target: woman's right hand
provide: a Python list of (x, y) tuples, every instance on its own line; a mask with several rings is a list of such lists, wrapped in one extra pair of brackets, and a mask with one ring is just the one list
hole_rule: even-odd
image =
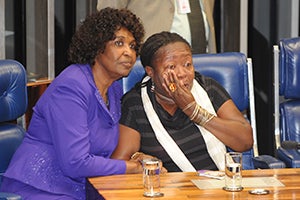
[(138, 161), (132, 159), (128, 161), (124, 161), (126, 162), (126, 172), (124, 173), (129, 174), (133, 174), (142, 173), (143, 171), (142, 163)]
[[(156, 158), (156, 157), (146, 154), (140, 152), (136, 152), (136, 153), (132, 155), (130, 160), (129, 161), (135, 162), (139, 162), (141, 166), (141, 167), (142, 168), (140, 172), (139, 166), (136, 173), (141, 173), (143, 172), (142, 163), (143, 160), (146, 159)], [(167, 169), (162, 166), (161, 167), (161, 173), (167, 173)]]
[[(191, 79), (191, 81), (178, 80), (177, 76), (173, 70), (169, 70), (163, 74), (163, 81), (162, 85), (165, 91), (173, 100), (177, 105), (178, 107), (182, 109), (192, 102), (195, 101), (193, 94), (191, 92), (192, 87), (193, 83), (193, 79)], [(173, 85), (175, 90), (171, 90), (171, 85)]]

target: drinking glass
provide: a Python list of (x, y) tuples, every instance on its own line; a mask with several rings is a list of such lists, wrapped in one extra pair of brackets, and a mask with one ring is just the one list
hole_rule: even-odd
[(145, 159), (142, 161), (143, 169), (143, 182), (144, 192), (144, 196), (149, 197), (156, 197), (163, 196), (163, 193), (160, 192), (160, 175), (162, 164), (162, 163), (159, 159), (155, 158), (148, 158), (150, 159)]
[(223, 188), (224, 190), (229, 191), (241, 191), (243, 188), (241, 184), (242, 184), (242, 153), (236, 152), (229, 152), (225, 154), (225, 185)]

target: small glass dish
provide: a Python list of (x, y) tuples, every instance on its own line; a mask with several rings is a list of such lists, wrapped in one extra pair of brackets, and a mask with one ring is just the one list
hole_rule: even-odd
[(270, 193), (270, 191), (265, 189), (252, 189), (254, 190), (249, 190), (249, 194), (258, 195), (265, 195)]

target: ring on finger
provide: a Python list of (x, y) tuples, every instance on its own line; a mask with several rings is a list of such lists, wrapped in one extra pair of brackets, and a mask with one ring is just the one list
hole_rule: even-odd
[(171, 92), (175, 92), (177, 88), (175, 83), (170, 83), (169, 86), (169, 88)]

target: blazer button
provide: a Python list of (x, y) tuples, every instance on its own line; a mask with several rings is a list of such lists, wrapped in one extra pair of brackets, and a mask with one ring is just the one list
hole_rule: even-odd
[(101, 152), (101, 156), (105, 157), (106, 156), (109, 154), (106, 152)]

